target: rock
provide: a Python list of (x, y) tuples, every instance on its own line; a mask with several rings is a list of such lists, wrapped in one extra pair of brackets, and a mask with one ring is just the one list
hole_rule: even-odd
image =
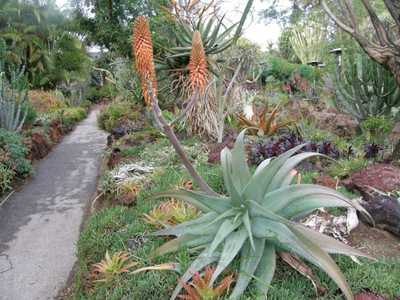
[(374, 220), (377, 227), (386, 230), (399, 237), (400, 237), (400, 203), (397, 198), (377, 191), (372, 189), (368, 187), (365, 187), (361, 190), (359, 190), (363, 198), (361, 205), (367, 210)]
[(314, 111), (312, 114), (318, 128), (328, 130), (340, 136), (345, 137), (350, 137), (355, 135), (358, 127), (358, 122), (354, 118), (349, 115), (341, 113), (334, 112), (331, 110), (320, 111)]
[(334, 125), (334, 129), (333, 132), (340, 136), (344, 136), (351, 137), (355, 135), (359, 124), (358, 124), (357, 120), (356, 120), (349, 115), (343, 114), (337, 114), (332, 125)]
[(326, 175), (321, 175), (314, 178), (313, 177), (313, 182), (320, 185), (334, 189), (336, 189), (337, 181), (330, 176)]
[(374, 164), (369, 166), (365, 168), (360, 171), (354, 173), (346, 180), (342, 182), (347, 188), (362, 191), (367, 187), (372, 187), (379, 190), (383, 192), (391, 192), (400, 188), (400, 169), (390, 164)]

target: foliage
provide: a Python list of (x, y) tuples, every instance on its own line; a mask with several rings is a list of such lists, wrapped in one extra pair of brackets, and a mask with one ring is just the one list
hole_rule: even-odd
[(105, 84), (99, 87), (95, 86), (91, 86), (88, 91), (87, 95), (87, 99), (91, 101), (92, 102), (97, 102), (103, 100), (110, 100), (116, 96), (117, 90), (114, 84), (108, 83)]
[(400, 70), (399, 66), (400, 56), (400, 45), (394, 41), (400, 40), (400, 8), (397, 0), (374, 1), (374, 3), (367, 1), (354, 1), (356, 5), (351, 5), (345, 0), (321, 0), (319, 3), (328, 16), (332, 19), (339, 28), (351, 36), (368, 56), (392, 74), (399, 87), (400, 87)]
[(28, 112), (25, 103), (27, 99), (27, 91), (25, 78), (23, 74), (23, 69), (16, 71), (14, 66), (10, 73), (10, 79), (7, 78), (5, 70), (5, 62), (3, 59), (5, 48), (4, 41), (0, 39), (0, 127), (12, 131), (20, 131), (25, 121)]
[(252, 121), (248, 119), (242, 114), (238, 114), (239, 122), (244, 128), (250, 128), (249, 132), (252, 132), (254, 128), (257, 128), (257, 134), (261, 136), (266, 135), (272, 135), (276, 133), (279, 129), (287, 126), (291, 122), (278, 122), (279, 113), (281, 108), (279, 105), (276, 105), (268, 116), (268, 108), (266, 107), (258, 113), (256, 113)]
[(305, 92), (308, 88), (311, 81), (319, 82), (321, 76), (317, 70), (311, 66), (291, 63), (284, 59), (283, 58), (271, 55), (267, 59), (263, 69), (262, 76), (262, 82), (266, 84), (276, 82), (283, 86), (284, 91), (291, 93), (300, 92)]
[(290, 62), (297, 62), (298, 59), (295, 53), (292, 45), (290, 41), (292, 33), (291, 28), (286, 28), (284, 29), (283, 29), (280, 36), (279, 37), (278, 42), (279, 56), (289, 61)]
[[(141, 189), (134, 207), (126, 207), (120, 206), (104, 207), (88, 217), (77, 244), (77, 254), (78, 258), (77, 269), (73, 281), (72, 298), (79, 299), (121, 299), (125, 298), (153, 300), (168, 299), (179, 277), (178, 273), (152, 272), (146, 272), (132, 276), (121, 276), (115, 281), (108, 285), (97, 285), (93, 288), (87, 285), (91, 265), (103, 259), (105, 252), (114, 253), (128, 248), (135, 260), (146, 263), (160, 263), (164, 261), (172, 261), (179, 262), (183, 270), (188, 266), (193, 255), (187, 248), (166, 257), (152, 258), (152, 250), (162, 244), (166, 239), (147, 234), (155, 228), (143, 221), (143, 214), (148, 212), (164, 200), (150, 198), (152, 194), (174, 188), (188, 178), (187, 172), (180, 166), (180, 162), (175, 159), (165, 138), (161, 138), (154, 142), (132, 147), (132, 151), (136, 150), (135, 158), (148, 162), (153, 162), (164, 167), (150, 176), (151, 183), (146, 189)], [(397, 260), (380, 259), (376, 262), (359, 264), (354, 263), (351, 259), (343, 256), (334, 256), (335, 260), (344, 273), (354, 293), (362, 291), (366, 286), (373, 290), (390, 298), (396, 298), (400, 291), (399, 286), (400, 271)], [(299, 273), (278, 261), (278, 265), (268, 297), (273, 300), (292, 299), (307, 300), (315, 298), (315, 293), (311, 282)], [(195, 163), (200, 174), (205, 177), (212, 187), (219, 192), (223, 192), (221, 169), (216, 165), (211, 165), (206, 162), (206, 157), (201, 159), (197, 157)], [(327, 289), (327, 294), (319, 298), (323, 300), (338, 300), (342, 298), (333, 282), (324, 274), (317, 269), (312, 269)], [(188, 147), (198, 149), (198, 139), (188, 141), (181, 141)], [(243, 299), (256, 299), (255, 289), (249, 289)]]
[(14, 64), (23, 65), (25, 74), (31, 86), (35, 88), (40, 87), (50, 87), (54, 88), (58, 84), (64, 81), (73, 80), (87, 76), (89, 61), (84, 48), (79, 39), (66, 29), (68, 26), (68, 20), (63, 13), (59, 10), (54, 1), (4, 1), (2, 8), (3, 12), (0, 17), (0, 37), (5, 39), (8, 48), (7, 63)]
[(355, 50), (355, 53), (350, 52), (344, 57), (342, 69), (337, 68), (335, 81), (336, 93), (335, 104), (337, 108), (350, 114), (360, 121), (365, 120), (368, 116), (389, 115), (392, 108), (400, 105), (400, 93), (396, 92), (397, 84), (392, 74), (377, 63), (370, 59), (366, 54), (358, 53)]
[(336, 177), (343, 178), (347, 176), (368, 166), (368, 161), (366, 158), (357, 156), (356, 157), (347, 159), (340, 159), (334, 164), (332, 164), (328, 170), (328, 174), (333, 177)]
[(0, 161), (0, 195), (9, 190), (11, 187), (12, 180), (14, 179), (15, 174), (13, 170), (2, 161)]
[(180, 223), (192, 220), (198, 216), (199, 212), (195, 207), (184, 202), (175, 199), (171, 199), (167, 201), (160, 204), (156, 207), (151, 210), (148, 214), (144, 214), (145, 221), (157, 227), (164, 227), (172, 225), (176, 225)]
[(174, 70), (179, 69), (179, 66), (184, 66), (188, 65), (192, 48), (192, 39), (196, 31), (198, 31), (204, 47), (204, 51), (210, 65), (211, 61), (209, 55), (221, 53), (236, 43), (242, 32), (244, 23), (248, 15), (254, 0), (247, 0), (246, 5), (241, 16), (240, 21), (228, 27), (224, 23), (224, 17), (218, 18), (214, 15), (210, 16), (207, 20), (201, 12), (189, 23), (187, 20), (178, 19), (177, 28), (175, 32), (177, 42), (177, 46), (169, 49), (170, 55), (168, 55), (165, 62), (168, 70)]
[(80, 107), (71, 107), (62, 110), (62, 119), (63, 125), (69, 126), (73, 125), (78, 122), (82, 120), (87, 116), (87, 112), (84, 108)]
[(40, 113), (51, 113), (56, 111), (60, 109), (66, 108), (66, 104), (63, 100), (63, 97), (60, 91), (54, 91), (34, 90), (30, 90), (28, 93), (29, 102), (30, 102), (35, 110)]
[(303, 64), (307, 64), (311, 62), (322, 62), (324, 49), (324, 45), (326, 45), (326, 32), (323, 28), (322, 24), (319, 23), (314, 20), (309, 20), (302, 24), (296, 24), (292, 29), (292, 33), (289, 39), (293, 50), (302, 63)]
[(266, 78), (272, 75), (276, 79), (281, 81), (285, 81), (290, 80), (290, 77), (295, 73), (299, 74), (302, 77), (310, 81), (318, 78), (318, 74), (316, 72), (311, 66), (304, 65), (291, 63), (284, 59), (276, 56), (269, 56), (266, 61), (265, 70), (264, 68), (263, 76)]
[(129, 102), (123, 101), (119, 102), (115, 101), (106, 106), (101, 112), (98, 118), (98, 121), (101, 128), (109, 132), (119, 124), (119, 121), (125, 120), (137, 121), (139, 116), (138, 112), (134, 110), (139, 109), (135, 105)]
[(114, 85), (119, 97), (126, 101), (139, 102), (140, 98), (141, 100), (140, 84), (137, 72), (136, 72), (130, 67), (131, 63), (129, 60), (122, 58), (117, 58), (110, 63), (111, 70), (110, 74), (112, 78), (106, 78)]
[(130, 47), (131, 22), (137, 17), (142, 15), (151, 17), (150, 22), (151, 28), (154, 33), (155, 43), (155, 51), (158, 55), (173, 36), (172, 32), (175, 27), (174, 21), (168, 18), (168, 14), (163, 8), (169, 6), (169, 1), (165, 0), (138, 0), (116, 1), (101, 0), (97, 1), (92, 0), (86, 1), (81, 0), (74, 2), (75, 9), (74, 18), (74, 28), (83, 34), (87, 44), (95, 44), (123, 57), (127, 57), (131, 56)]
[(230, 287), (234, 280), (234, 274), (228, 275), (220, 281), (219, 285), (215, 288), (212, 286), (211, 281), (215, 268), (207, 266), (203, 275), (197, 272), (193, 275), (193, 280), (190, 284), (186, 283), (183, 286), (187, 294), (177, 296), (179, 299), (186, 300), (216, 300), (220, 298)]
[(32, 168), (30, 161), (26, 159), (27, 153), (28, 155), (28, 150), (24, 144), (22, 136), (14, 132), (8, 131), (4, 129), (0, 128), (0, 148), (3, 153), (7, 153), (8, 159), (3, 162), (6, 166), (15, 172), (17, 176), (21, 177), (25, 177), (31, 174)]
[(394, 124), (392, 120), (387, 117), (383, 116), (370, 116), (361, 123), (360, 126), (366, 138), (369, 143), (380, 144), (384, 143), (385, 139), (392, 129)]
[(111, 256), (109, 254), (106, 250), (105, 258), (100, 262), (93, 265), (92, 270), (92, 274), (96, 277), (101, 278), (96, 281), (102, 281), (107, 282), (114, 279), (117, 275), (129, 272), (129, 268), (130, 269), (138, 264), (129, 260), (129, 253), (123, 251), (115, 253)]
[[(221, 162), (225, 186), (228, 192), (228, 197), (216, 194), (210, 195), (204, 193), (185, 190), (161, 193), (155, 197), (175, 197), (197, 206), (203, 213), (198, 219), (156, 232), (157, 235), (178, 236), (173, 240), (168, 242), (156, 250), (157, 256), (176, 251), (182, 247), (200, 247), (204, 249), (196, 258), (182, 277), (171, 298), (176, 298), (185, 282), (192, 278), (193, 274), (213, 262), (217, 262), (217, 267), (210, 281), (211, 285), (233, 260), (237, 256), (240, 261), (240, 269), (236, 284), (229, 299), (239, 299), (246, 289), (253, 277), (257, 278), (256, 289), (260, 296), (266, 294), (275, 272), (276, 251), (292, 251), (324, 270), (336, 283), (348, 300), (353, 298), (351, 290), (341, 272), (328, 253), (367, 256), (359, 251), (290, 220), (295, 217), (320, 207), (356, 207), (365, 212), (362, 208), (335, 191), (318, 185), (291, 184), (294, 175), (293, 168), (305, 159), (319, 155), (311, 152), (293, 155), (305, 145), (293, 148), (272, 161), (267, 160), (259, 166), (255, 173), (251, 174), (246, 161), (244, 145), (244, 131), (238, 137), (232, 151), (225, 148), (221, 154)], [(324, 198), (318, 198), (321, 193)]]
[(300, 145), (304, 144), (304, 150), (307, 151), (317, 152), (321, 154), (325, 155), (334, 159), (351, 154), (351, 149), (347, 149), (348, 153), (344, 153), (338, 149), (336, 145), (332, 141), (328, 140), (324, 140), (319, 142), (315, 141), (308, 141), (297, 135), (292, 133), (281, 136), (277, 138), (271, 138), (263, 142), (252, 145), (250, 151), (250, 155), (249, 160), (251, 164), (258, 165), (262, 163), (265, 159), (275, 157), (281, 155), (287, 151), (296, 147)]

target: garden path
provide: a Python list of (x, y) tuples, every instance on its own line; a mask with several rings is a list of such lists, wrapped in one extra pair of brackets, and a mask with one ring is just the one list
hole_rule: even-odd
[(18, 191), (13, 194), (0, 208), (0, 300), (38, 300), (53, 299), (65, 285), (76, 260), (76, 245), (85, 211), (90, 199), (95, 194), (99, 166), (101, 162), (101, 155), (106, 145), (106, 134), (97, 127), (96, 115), (99, 109), (95, 109), (89, 114), (88, 118), (83, 121), (52, 150), (47, 157), (38, 163), (35, 174), (32, 179)]

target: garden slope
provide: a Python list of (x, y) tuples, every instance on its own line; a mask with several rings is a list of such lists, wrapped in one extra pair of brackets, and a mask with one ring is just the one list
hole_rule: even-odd
[(25, 299), (36, 300), (53, 299), (64, 285), (76, 259), (75, 254), (75, 245), (79, 236), (79, 231), (86, 204), (95, 192), (98, 169), (101, 161), (100, 156), (105, 147), (106, 134), (97, 128), (96, 116), (98, 111), (94, 110), (90, 114), (88, 118), (81, 123), (43, 160), (39, 163), (35, 177), (19, 191), (13, 194), (9, 200), (0, 208), (0, 298), (4, 300)]

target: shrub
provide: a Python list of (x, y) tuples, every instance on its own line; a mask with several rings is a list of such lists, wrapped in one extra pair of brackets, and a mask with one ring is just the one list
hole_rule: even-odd
[(27, 101), (22, 104), (22, 108), (26, 113), (25, 121), (24, 126), (28, 126), (33, 124), (36, 120), (38, 115), (36, 111), (31, 102)]
[(318, 74), (313, 67), (306, 65), (296, 64), (288, 62), (287, 60), (276, 56), (271, 56), (267, 59), (267, 63), (265, 68), (263, 71), (263, 76), (266, 78), (272, 75), (276, 79), (282, 81), (289, 81), (293, 74), (299, 74), (303, 78), (311, 81), (318, 78)]
[(11, 188), (11, 184), (15, 174), (13, 170), (8, 166), (2, 162), (0, 164), (0, 195), (2, 194)]
[(22, 136), (14, 132), (11, 132), (4, 129), (0, 129), (0, 149), (4, 152), (8, 154), (8, 159), (3, 162), (6, 166), (15, 172), (17, 176), (24, 177), (28, 176), (32, 171), (32, 166), (30, 161), (26, 157), (28, 153), (28, 148), (24, 145)]
[(133, 111), (135, 106), (128, 102), (112, 102), (105, 107), (100, 114), (98, 120), (100, 127), (106, 131), (110, 131), (118, 125), (118, 121), (122, 119), (126, 119), (135, 121), (139, 118), (138, 113)]
[(106, 99), (111, 99), (116, 96), (116, 89), (114, 85), (110, 84), (106, 84), (100, 87), (94, 87), (96, 86), (90, 87), (90, 88), (87, 94), (87, 97), (89, 101), (93, 102), (97, 102)]
[(37, 112), (42, 113), (49, 113), (66, 107), (66, 103), (63, 101), (62, 94), (56, 91), (31, 90), (28, 93), (28, 97), (33, 107)]
[(62, 121), (64, 125), (69, 126), (73, 125), (78, 122), (84, 119), (87, 115), (87, 113), (85, 109), (81, 107), (72, 107), (64, 110), (63, 111), (62, 117)]
[(337, 163), (332, 164), (328, 170), (328, 174), (333, 177), (337, 177), (342, 178), (347, 176), (354, 172), (355, 172), (364, 168), (368, 166), (368, 160), (362, 157), (354, 157), (356, 158), (346, 159), (341, 159), (337, 161)]
[(383, 144), (386, 136), (389, 134), (393, 126), (393, 121), (384, 116), (371, 116), (361, 123), (361, 128), (369, 143)]

